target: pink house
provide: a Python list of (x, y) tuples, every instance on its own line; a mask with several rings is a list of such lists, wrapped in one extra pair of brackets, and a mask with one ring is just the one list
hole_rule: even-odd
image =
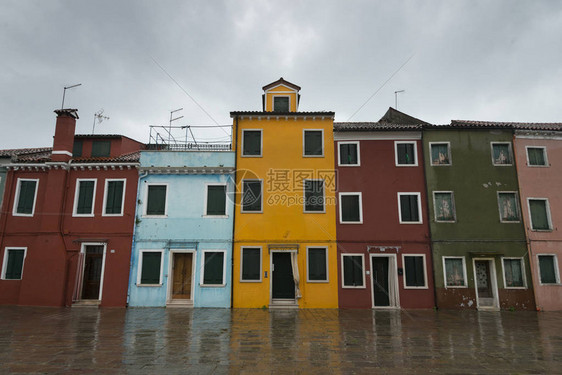
[(519, 183), (522, 213), (527, 236), (528, 249), (537, 309), (546, 311), (562, 310), (562, 287), (560, 271), (562, 267), (562, 192), (562, 123), (554, 124), (515, 124), (514, 147)]

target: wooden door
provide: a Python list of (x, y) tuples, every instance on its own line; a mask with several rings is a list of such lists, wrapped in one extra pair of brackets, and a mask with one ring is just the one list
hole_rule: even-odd
[(193, 253), (174, 253), (173, 258), (173, 271), (172, 269), (173, 278), (172, 299), (191, 299), (192, 279), (192, 269)]
[(389, 285), (389, 257), (372, 257), (372, 276), (373, 284), (374, 306), (390, 306)]
[(94, 246), (86, 246), (85, 250), (84, 271), (82, 287), (82, 295), (81, 299), (92, 299), (96, 300), (100, 299), (100, 294), (101, 276), (103, 264), (103, 251), (104, 247), (100, 245)]
[(493, 297), (491, 285), (490, 272), (489, 265), (489, 261), (485, 260), (483, 261), (475, 261), (476, 275), (477, 289), (479, 298), (491, 298)]
[(272, 282), (272, 299), (295, 299), (295, 284), (293, 276), (291, 258), (291, 254), (288, 252), (272, 252), (273, 259)]

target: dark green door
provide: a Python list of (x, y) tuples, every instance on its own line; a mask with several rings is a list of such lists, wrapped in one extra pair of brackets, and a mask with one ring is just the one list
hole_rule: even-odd
[(372, 257), (372, 269), (374, 301), (374, 306), (390, 306), (389, 291), (389, 279), (388, 275), (389, 267), (389, 257)]
[(293, 276), (291, 260), (291, 254), (287, 252), (272, 252), (273, 259), (272, 284), (272, 298), (277, 299), (295, 299), (295, 286)]

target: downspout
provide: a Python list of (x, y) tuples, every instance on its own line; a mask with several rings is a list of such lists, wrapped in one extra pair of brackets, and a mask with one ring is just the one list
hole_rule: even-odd
[(230, 307), (233, 308), (233, 296), (234, 288), (233, 284), (234, 276), (234, 257), (235, 235), (235, 220), (237, 208), (236, 205), (236, 190), (237, 186), (236, 183), (237, 161), (238, 137), (238, 117), (236, 114), (235, 119), (235, 128), (234, 130), (235, 134), (234, 138), (235, 142), (234, 152), (235, 151), (234, 169), (233, 176), (234, 183), (233, 200), (234, 198), (233, 207), (232, 235), (231, 248), (231, 300)]
[[(2, 201), (2, 213), (5, 215), (2, 215), (3, 222), (2, 225), (2, 231), (0, 234), (0, 249), (2, 249), (4, 245), (4, 240), (6, 233), (6, 228), (8, 219), (8, 215), (10, 214), (9, 208), (4, 210), (8, 204), (8, 207), (12, 206), (16, 204), (15, 199), (15, 193), (14, 195), (14, 202), (10, 206), (11, 201), (8, 197), (7, 201)], [(10, 197), (14, 190), (14, 184), (17, 180), (14, 175), (16, 171), (12, 171), (12, 174), (8, 177), (10, 177), (10, 181), (9, 190), (7, 191), (8, 185), (6, 180), (4, 195), (5, 196), (8, 191)], [(6, 176), (8, 176), (9, 171), (7, 171)]]
[(69, 278), (69, 267), (70, 261), (72, 257), (68, 257), (68, 251), (66, 245), (63, 229), (64, 227), (64, 220), (65, 216), (66, 200), (69, 187), (68, 185), (69, 181), (69, 175), (71, 168), (71, 159), (67, 164), (68, 169), (65, 172), (65, 178), (64, 187), (59, 218), (59, 234), (61, 238), (63, 244), (64, 250), (63, 248), (65, 263), (65, 279), (63, 291), (63, 299), (65, 307), (72, 305), (67, 303), (67, 298)]
[[(135, 248), (135, 241), (136, 231), (137, 221), (136, 223), (137, 217), (137, 213), (138, 201), (140, 197), (141, 181), (143, 179), (148, 175), (148, 172), (144, 172), (144, 174), (140, 174), (139, 170), (139, 175), (137, 189), (137, 193), (135, 201), (135, 206), (134, 219), (133, 228), (131, 252), (129, 270), (129, 278), (127, 290), (126, 305), (127, 307), (129, 304), (131, 287), (132, 285), (133, 257), (133, 252)], [(139, 166), (140, 168), (140, 163)]]

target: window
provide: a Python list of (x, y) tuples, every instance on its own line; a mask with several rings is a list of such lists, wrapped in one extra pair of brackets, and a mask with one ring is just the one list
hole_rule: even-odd
[(304, 207), (304, 212), (324, 212), (324, 180), (304, 180), (304, 194), (305, 198)]
[(422, 223), (421, 214), (421, 210), (420, 193), (398, 193), (399, 215), (399, 222), (405, 224), (411, 223), (412, 224), (417, 224)]
[(509, 143), (491, 143), (492, 151), (492, 160), (494, 165), (511, 165), (512, 161), (511, 144)]
[(528, 198), (528, 204), (530, 213), (531, 223), (531, 229), (539, 231), (541, 230), (545, 230), (547, 231), (552, 229), (551, 221), (550, 216), (550, 212), (548, 200), (543, 198)]
[(262, 262), (261, 257), (261, 247), (245, 247), (241, 248), (242, 254), (241, 281), (252, 282), (257, 282), (261, 281), (261, 266)]
[(502, 258), (503, 268), (504, 284), (506, 288), (522, 288), (526, 287), (523, 259), (521, 258)]
[(290, 110), (290, 104), (289, 97), (287, 96), (274, 96), (273, 99), (273, 111), (276, 112), (289, 112)]
[(340, 223), (362, 223), (362, 195), (359, 191), (359, 193), (339, 193)]
[(146, 216), (165, 216), (167, 211), (167, 185), (163, 185), (149, 184), (147, 187), (147, 191)]
[(262, 156), (262, 130), (242, 130), (242, 156)]
[(343, 288), (361, 288), (365, 287), (364, 271), (364, 259), (363, 255), (342, 254), (342, 262), (343, 284)]
[(33, 216), (34, 212), (35, 205), (38, 185), (39, 181), (38, 179), (19, 179), (18, 177), (13, 214), (15, 216)]
[(77, 179), (76, 184), (74, 204), (73, 216), (94, 216), (94, 202), (97, 179)]
[(161, 281), (162, 269), (162, 251), (160, 250), (157, 251), (141, 250), (139, 256), (140, 261), (139, 266), (140, 271), (139, 272), (137, 282), (138, 285), (159, 285), (163, 282)]
[(557, 261), (557, 257), (553, 255), (538, 255), (538, 259), (540, 275), (540, 284), (559, 284), (559, 277)]
[(83, 141), (74, 141), (73, 148), (72, 156), (76, 158), (76, 157), (80, 157), (82, 156), (83, 146)]
[(404, 274), (404, 288), (426, 288), (427, 286), (425, 270), (425, 255), (403, 255)]
[(467, 287), (466, 276), (465, 257), (443, 257), (444, 267), (445, 287)]
[(242, 210), (242, 212), (254, 212), (258, 213), (262, 212), (262, 180), (243, 180)]
[(338, 165), (343, 166), (360, 166), (360, 161), (359, 142), (338, 142)]
[(226, 185), (207, 185), (206, 210), (206, 215), (211, 216), (226, 216)]
[(123, 216), (124, 197), (126, 181), (125, 179), (105, 179), (104, 206), (103, 216)]
[(456, 222), (456, 216), (453, 192), (433, 192), (434, 208), (435, 222)]
[(203, 254), (204, 262), (204, 266), (202, 278), (202, 285), (224, 285), (224, 276), (225, 266), (224, 259), (225, 251), (204, 251)]
[(303, 130), (304, 156), (323, 156), (323, 130)]
[(6, 248), (4, 255), (2, 271), (2, 279), (7, 280), (18, 280), (22, 279), (24, 261), (26, 254), (27, 248)]
[(91, 158), (92, 157), (109, 157), (110, 155), (111, 142), (109, 141), (93, 141), (92, 146)]
[(395, 141), (395, 162), (397, 166), (417, 166), (417, 146), (416, 142), (401, 142)]
[(548, 162), (547, 158), (546, 149), (545, 147), (536, 147), (526, 146), (527, 160), (528, 166), (548, 166)]
[(517, 196), (515, 192), (498, 192), (498, 204), (501, 222), (519, 222), (520, 220), (519, 210)]
[(442, 143), (430, 143), (430, 155), (431, 165), (435, 166), (444, 165), (451, 165), (450, 142), (444, 142)]
[(327, 248), (323, 247), (319, 248), (315, 247), (307, 247), (307, 278), (308, 282), (327, 282), (328, 280)]

